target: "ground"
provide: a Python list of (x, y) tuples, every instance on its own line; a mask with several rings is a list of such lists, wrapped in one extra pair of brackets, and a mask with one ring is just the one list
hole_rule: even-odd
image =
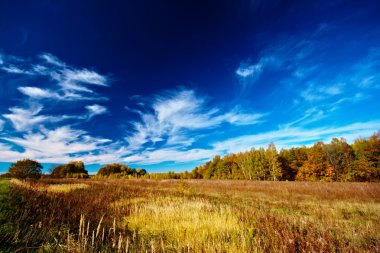
[(0, 191), (7, 194), (7, 206), (13, 210), (5, 214), (7, 219), (12, 220), (13, 227), (8, 230), (7, 248), (1, 250), (8, 251), (27, 249), (43, 249), (47, 251), (78, 252), (111, 252), (115, 251), (142, 252), (291, 252), (346, 252), (350, 251), (369, 252), (380, 252), (380, 183), (323, 183), (301, 182), (269, 182), (221, 180), (98, 180), (53, 180), (45, 179), (38, 182), (26, 182), (14, 180), (0, 181)]

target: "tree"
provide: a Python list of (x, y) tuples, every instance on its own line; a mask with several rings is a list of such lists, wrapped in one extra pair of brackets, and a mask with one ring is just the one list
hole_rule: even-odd
[(243, 152), (238, 153), (236, 157), (236, 162), (240, 169), (243, 174), (244, 179), (247, 179), (252, 180), (252, 166), (253, 168), (252, 153), (256, 150), (252, 149), (251, 151), (242, 153)]
[(298, 172), (295, 180), (308, 181), (318, 181), (323, 180), (324, 177), (329, 165), (327, 156), (326, 151), (325, 144), (322, 142), (316, 142), (313, 146), (308, 153), (308, 158)]
[(355, 140), (354, 144), (352, 145), (356, 159), (353, 168), (351, 172), (354, 178), (354, 180), (365, 181), (380, 180), (380, 131), (379, 131), (368, 139), (359, 138)]
[(293, 179), (294, 181), (299, 170), (307, 159), (307, 148), (305, 147), (295, 147), (297, 148), (292, 148), (288, 150), (283, 148), (280, 152), (279, 157), (279, 161), (281, 165), (282, 171), (283, 172), (282, 179), (293, 181)]
[(42, 173), (42, 168), (43, 168), (41, 164), (34, 160), (28, 159), (23, 159), (16, 162), (17, 163), (12, 163), (9, 169), (9, 173), (11, 177), (22, 179), (30, 178), (33, 179), (38, 179), (41, 177)]
[(51, 172), (51, 176), (57, 178), (66, 178), (70, 177), (81, 178), (87, 178), (88, 176), (88, 172), (85, 168), (84, 163), (81, 161), (72, 161), (67, 164), (63, 165), (56, 166)]
[(333, 138), (330, 144), (326, 145), (327, 157), (329, 162), (332, 167), (333, 172), (335, 181), (343, 181), (346, 179), (347, 175), (349, 169), (353, 163), (354, 157), (353, 151), (350, 145), (349, 146), (344, 138), (339, 139)]
[(270, 143), (266, 151), (266, 156), (268, 163), (269, 167), (269, 171), (270, 175), (273, 180), (273, 181), (277, 181), (281, 178), (282, 174), (280, 163), (278, 160), (278, 156), (276, 148), (274, 144), (272, 143)]
[(266, 158), (265, 152), (264, 148), (259, 148), (261, 149), (254, 150), (252, 158), (253, 160), (253, 165), (251, 169), (252, 171), (254, 181), (255, 180), (266, 180), (269, 174), (268, 168), (269, 170), (268, 162)]

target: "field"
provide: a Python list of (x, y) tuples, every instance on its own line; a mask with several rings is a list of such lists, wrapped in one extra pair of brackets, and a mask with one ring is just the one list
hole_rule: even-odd
[(211, 180), (100, 180), (60, 180), (44, 179), (37, 182), (27, 182), (14, 180), (0, 180), (1, 213), (0, 242), (2, 252), (23, 252), (27, 251), (56, 252), (380, 252), (380, 183), (328, 183), (294, 182), (225, 181)]

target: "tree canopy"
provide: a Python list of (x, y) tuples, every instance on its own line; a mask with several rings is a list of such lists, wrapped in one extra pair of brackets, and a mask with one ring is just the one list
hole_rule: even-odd
[(17, 163), (12, 163), (9, 169), (9, 172), (10, 176), (15, 178), (22, 179), (30, 178), (33, 179), (38, 179), (41, 177), (42, 173), (42, 168), (43, 168), (41, 164), (34, 160), (28, 159), (23, 159), (16, 162)]
[(51, 176), (55, 178), (87, 178), (88, 176), (88, 172), (85, 168), (84, 163), (81, 161), (72, 161), (67, 164), (63, 165), (56, 166), (51, 172)]
[(126, 165), (117, 163), (112, 163), (114, 164), (108, 164), (98, 170), (97, 175), (99, 177), (124, 178), (122, 177), (139, 177), (143, 176), (147, 174), (146, 170), (141, 168), (138, 169), (132, 168)]
[(248, 151), (235, 154), (229, 154), (223, 157), (218, 155), (203, 165), (196, 167), (191, 173), (195, 178), (218, 179), (236, 179), (259, 180), (290, 180), (313, 181), (380, 181), (380, 130), (367, 139), (359, 138), (350, 146), (344, 138), (333, 138), (330, 143), (317, 142), (311, 147), (296, 147), (288, 149), (283, 149), (278, 153), (275, 146), (272, 142), (266, 148), (252, 149)]

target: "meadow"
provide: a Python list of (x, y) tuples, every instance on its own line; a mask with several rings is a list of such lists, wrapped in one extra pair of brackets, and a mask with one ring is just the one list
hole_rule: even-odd
[(380, 252), (380, 183), (269, 182), (259, 181), (209, 180), (148, 180), (102, 179), (43, 179), (36, 181), (4, 180), (0, 180), (0, 248), (0, 252), (180, 252)]

